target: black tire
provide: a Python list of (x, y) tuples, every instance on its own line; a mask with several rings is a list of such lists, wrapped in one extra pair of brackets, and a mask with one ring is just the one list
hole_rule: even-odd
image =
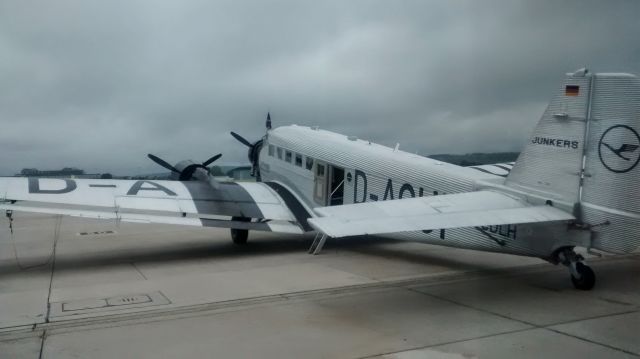
[(245, 229), (231, 229), (231, 237), (234, 244), (239, 245), (244, 245), (247, 243), (248, 239), (248, 233), (249, 231)]
[[(231, 237), (234, 244), (239, 245), (243, 245), (247, 244), (248, 238), (248, 232), (250, 232), (246, 229), (238, 229), (232, 228), (231, 231)], [(232, 217), (232, 221), (249, 222), (251, 221), (251, 218), (241, 217)]]
[(578, 279), (571, 274), (571, 280), (575, 288), (581, 290), (590, 290), (594, 287), (595, 283), (595, 274), (593, 270), (588, 266), (580, 262), (576, 263), (576, 268), (577, 272), (582, 276)]

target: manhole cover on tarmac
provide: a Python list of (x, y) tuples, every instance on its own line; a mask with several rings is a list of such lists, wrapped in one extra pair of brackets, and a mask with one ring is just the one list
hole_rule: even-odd
[(171, 302), (159, 291), (143, 294), (120, 295), (104, 298), (94, 298), (71, 300), (51, 303), (52, 315), (60, 317), (65, 316), (85, 314), (133, 308), (139, 308), (149, 306), (167, 305)]
[(107, 301), (104, 299), (86, 299), (84, 300), (78, 300), (66, 302), (62, 302), (62, 310), (63, 312), (83, 310), (88, 310), (96, 308), (99, 308), (107, 306)]
[(148, 295), (144, 294), (140, 295), (135, 295), (119, 296), (108, 298), (106, 300), (107, 305), (117, 306), (126, 305), (145, 303), (149, 303), (153, 301)]

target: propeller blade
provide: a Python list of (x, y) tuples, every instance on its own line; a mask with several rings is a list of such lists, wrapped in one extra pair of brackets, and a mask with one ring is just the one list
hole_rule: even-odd
[(251, 147), (254, 145), (248, 141), (241, 136), (234, 132), (231, 132), (231, 135), (237, 140), (245, 145), (249, 147)]
[(156, 156), (152, 154), (148, 154), (148, 157), (153, 161), (163, 167), (173, 172), (180, 173), (180, 171), (179, 171), (171, 165), (165, 161)]
[(222, 154), (218, 154), (210, 158), (206, 161), (201, 164), (205, 167), (206, 167), (210, 164), (217, 160), (221, 157), (222, 157)]

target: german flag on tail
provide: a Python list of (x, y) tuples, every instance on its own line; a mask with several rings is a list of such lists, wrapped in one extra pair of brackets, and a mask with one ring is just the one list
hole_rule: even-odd
[(579, 94), (579, 89), (580, 87), (576, 85), (566, 85), (565, 88), (565, 96), (578, 96)]

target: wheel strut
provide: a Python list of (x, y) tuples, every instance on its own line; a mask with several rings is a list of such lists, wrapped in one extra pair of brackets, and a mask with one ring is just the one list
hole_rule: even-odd
[(571, 277), (571, 281), (576, 289), (585, 290), (590, 290), (594, 287), (596, 278), (593, 270), (589, 266), (584, 263), (584, 257), (576, 253), (573, 248), (566, 248), (558, 253), (559, 262), (568, 267)]

